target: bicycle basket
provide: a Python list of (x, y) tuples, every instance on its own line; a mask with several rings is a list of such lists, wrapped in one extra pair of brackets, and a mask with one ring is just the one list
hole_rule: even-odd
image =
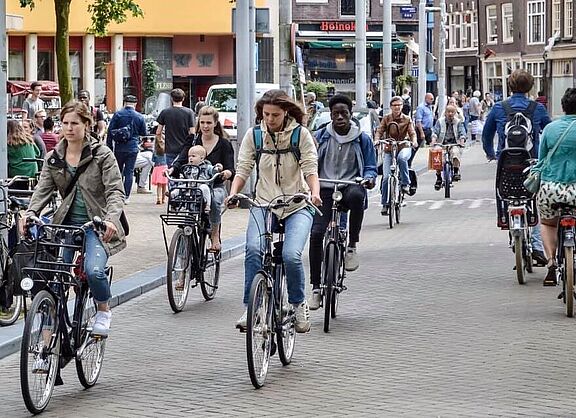
[(171, 188), (170, 195), (168, 202), (168, 209), (167, 207), (168, 214), (183, 214), (192, 215), (201, 214), (204, 209), (204, 200), (202, 191), (199, 187), (183, 186), (176, 186), (178, 187)]
[[(23, 240), (10, 250), (7, 264), (4, 272), (8, 285), (12, 287), (14, 295), (22, 295), (22, 291), (20, 284), (23, 278), (30, 275), (24, 269), (39, 267), (47, 267), (49, 263), (57, 261), (54, 253), (44, 248), (40, 249), (36, 253), (36, 241), (27, 239)], [(39, 281), (35, 283), (31, 292), (34, 296), (43, 286)], [(47, 281), (50, 277), (46, 273), (38, 272), (38, 279)]]

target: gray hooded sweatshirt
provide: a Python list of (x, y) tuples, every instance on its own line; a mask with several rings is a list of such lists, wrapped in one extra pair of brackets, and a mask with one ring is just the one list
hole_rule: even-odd
[[(356, 156), (354, 146), (354, 142), (361, 134), (361, 130), (355, 123), (351, 122), (350, 129), (347, 135), (342, 136), (335, 132), (333, 128), (332, 121), (326, 127), (326, 131), (330, 134), (331, 138), (328, 142), (325, 157), (319, 163), (319, 177), (322, 178), (353, 181), (357, 177), (361, 175)], [(333, 185), (320, 182), (321, 188), (332, 188)]]

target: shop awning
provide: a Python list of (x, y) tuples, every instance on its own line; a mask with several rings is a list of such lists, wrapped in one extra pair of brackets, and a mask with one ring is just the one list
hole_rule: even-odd
[[(319, 49), (332, 49), (355, 48), (355, 41), (336, 41), (318, 40), (316, 41), (308, 41), (304, 43), (310, 48)], [(382, 49), (383, 41), (366, 41), (367, 48)], [(392, 49), (401, 49), (405, 47), (405, 43), (400, 41), (396, 41), (392, 42)]]

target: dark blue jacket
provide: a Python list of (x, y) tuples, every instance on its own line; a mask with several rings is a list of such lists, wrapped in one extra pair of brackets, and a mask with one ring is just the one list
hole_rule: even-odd
[[(483, 130), (482, 137), (483, 147), (487, 157), (492, 160), (498, 156), (505, 145), (505, 138), (504, 129), (507, 122), (507, 116), (501, 102), (497, 102), (488, 115)], [(539, 143), (539, 137), (540, 133), (551, 120), (545, 107), (541, 104), (537, 104), (532, 120), (533, 132), (532, 131), (533, 143), (533, 147), (531, 151), (532, 156), (537, 158)], [(507, 100), (515, 111), (521, 111), (526, 109), (531, 101), (526, 95), (519, 93), (515, 93)], [(497, 151), (494, 150), (493, 139), (496, 132), (498, 133), (498, 144)]]
[[(139, 136), (146, 136), (146, 124), (143, 116), (130, 106), (126, 106), (126, 107), (116, 112), (112, 118), (108, 127), (106, 145), (115, 152), (121, 152), (138, 153), (139, 149)], [(132, 124), (132, 139), (125, 143), (115, 143), (111, 137), (111, 131), (129, 125), (127, 124)]]

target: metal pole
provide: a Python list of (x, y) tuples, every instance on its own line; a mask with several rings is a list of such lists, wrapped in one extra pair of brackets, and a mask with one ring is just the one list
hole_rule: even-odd
[(427, 23), (426, 0), (420, 0), (418, 12), (419, 13), (418, 42), (419, 47), (418, 66), (418, 100), (417, 104), (423, 103), (426, 92), (426, 82), (427, 78), (426, 69), (427, 47)]
[(384, 93), (382, 103), (383, 114), (389, 113), (389, 104), (390, 100), (393, 95), (392, 74), (392, 1), (383, 1), (383, 57), (382, 61), (383, 65), (383, 80), (382, 87)]
[(293, 60), (292, 51), (291, 30), (292, 22), (292, 1), (279, 1), (279, 29), (280, 47), (279, 51), (280, 63), (280, 76), (279, 80), (280, 88), (286, 92), (289, 96), (291, 94), (292, 78), (292, 62)]
[(249, 62), (250, 66), (249, 71), (250, 76), (249, 79), (250, 83), (249, 92), (249, 126), (254, 125), (255, 117), (255, 110), (254, 112), (256, 82), (257, 54), (256, 33), (255, 29), (256, 11), (254, 4), (254, 0), (249, 0), (249, 41), (250, 49), (249, 55), (250, 59)]
[[(0, 132), (6, 134), (7, 130), (7, 93), (6, 89), (7, 81), (7, 58), (6, 43), (7, 39), (6, 30), (6, 0), (0, 0), (0, 82)], [(2, 139), (0, 142), (0, 178), (7, 178), (8, 174), (7, 149), (7, 140), (6, 135), (1, 135)]]
[(355, 33), (356, 37), (355, 42), (355, 78), (356, 106), (362, 108), (366, 107), (366, 0), (355, 0), (355, 13), (356, 17), (355, 28)]
[(236, 19), (235, 23), (236, 39), (236, 70), (237, 92), (237, 140), (239, 145), (251, 124), (250, 113), (250, 109), (252, 105), (250, 101), (250, 77), (247, 77), (250, 71), (250, 60), (255, 59), (247, 53), (241, 51), (250, 51), (249, 18), (249, 0), (237, 0), (236, 5)]
[(446, 5), (445, 0), (440, 0), (440, 35), (438, 71), (438, 115), (442, 117), (447, 102), (446, 87), (446, 33), (445, 29), (446, 13)]

